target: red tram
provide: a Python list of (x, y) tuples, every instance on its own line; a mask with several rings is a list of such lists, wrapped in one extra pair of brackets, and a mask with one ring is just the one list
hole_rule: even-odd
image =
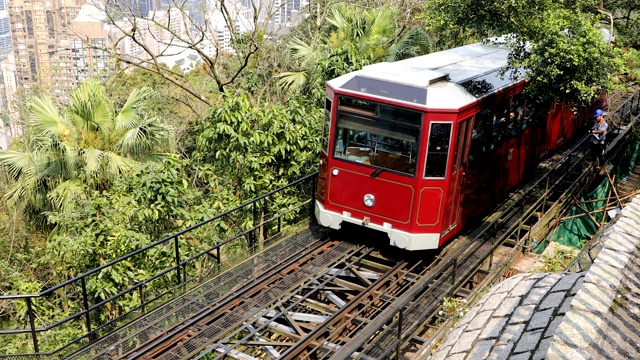
[(500, 74), (507, 64), (508, 48), (477, 43), (396, 62), (374, 64), (327, 82), (325, 116), (315, 213), (320, 225), (338, 229), (343, 221), (362, 225), (387, 233), (393, 246), (409, 250), (431, 249), (440, 247), (476, 215), (493, 203), (520, 181), (546, 154), (562, 145), (581, 124), (569, 107), (558, 104), (548, 106), (534, 103), (522, 95), (525, 83)]

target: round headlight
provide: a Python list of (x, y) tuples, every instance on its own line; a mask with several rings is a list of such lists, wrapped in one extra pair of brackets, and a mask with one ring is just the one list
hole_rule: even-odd
[(375, 205), (375, 197), (371, 194), (366, 194), (363, 199), (364, 206), (371, 207)]

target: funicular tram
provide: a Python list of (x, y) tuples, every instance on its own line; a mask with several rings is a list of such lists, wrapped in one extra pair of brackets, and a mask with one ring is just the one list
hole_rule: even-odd
[(362, 225), (388, 233), (391, 245), (410, 250), (439, 248), (476, 215), (496, 201), (521, 180), (545, 155), (561, 146), (581, 124), (569, 107), (562, 104), (543, 105), (534, 103), (521, 94), (527, 84), (500, 73), (507, 64), (508, 48), (478, 43), (391, 63), (378, 63), (329, 81), (326, 88), (325, 117), (315, 213), (320, 225), (338, 229), (343, 221)]

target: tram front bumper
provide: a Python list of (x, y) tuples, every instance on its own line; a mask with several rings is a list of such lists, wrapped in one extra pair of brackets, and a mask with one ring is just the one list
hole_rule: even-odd
[(326, 210), (320, 202), (315, 201), (315, 215), (317, 220), (320, 225), (334, 229), (340, 229), (343, 221), (363, 226), (387, 233), (389, 237), (391, 245), (404, 249), (413, 251), (418, 250), (434, 249), (438, 248), (438, 244), (440, 239), (440, 234), (419, 233), (415, 234), (395, 229), (392, 227), (385, 226), (370, 222), (368, 218), (362, 219), (353, 217), (347, 212), (341, 214), (333, 211)]

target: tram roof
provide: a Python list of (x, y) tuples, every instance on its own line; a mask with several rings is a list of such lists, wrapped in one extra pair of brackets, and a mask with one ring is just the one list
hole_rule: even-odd
[(366, 66), (362, 69), (339, 77), (328, 82), (330, 87), (368, 96), (377, 97), (439, 109), (459, 109), (474, 102), (487, 95), (514, 83), (508, 75), (501, 76), (499, 71), (506, 67), (509, 49), (500, 45), (476, 43), (395, 62), (384, 62)]

